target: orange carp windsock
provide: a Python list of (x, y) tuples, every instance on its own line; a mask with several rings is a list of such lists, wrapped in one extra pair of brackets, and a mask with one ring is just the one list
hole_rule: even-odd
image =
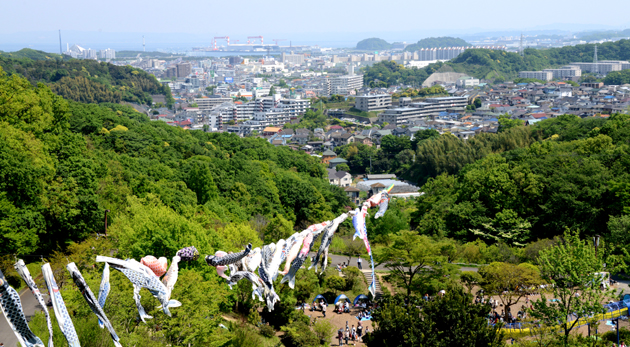
[(165, 257), (161, 257), (158, 259), (151, 255), (147, 255), (141, 259), (141, 263), (151, 269), (155, 275), (159, 277), (163, 276), (166, 272), (168, 267), (167, 259)]

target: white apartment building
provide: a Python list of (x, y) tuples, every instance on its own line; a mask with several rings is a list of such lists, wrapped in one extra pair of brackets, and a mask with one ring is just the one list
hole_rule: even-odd
[(108, 48), (109, 49), (101, 50), (99, 52), (100, 59), (106, 60), (110, 60), (115, 59), (115, 50)]
[(327, 91), (328, 95), (348, 95), (352, 91), (356, 89), (361, 89), (363, 86), (363, 75), (346, 75), (343, 76), (332, 78), (326, 80)]
[(279, 108), (275, 108), (265, 112), (254, 112), (253, 120), (260, 122), (264, 126), (281, 126), (289, 122), (291, 117), (288, 112), (283, 109)]
[(552, 72), (553, 76), (551, 77), (559, 79), (572, 78), (580, 77), (581, 75), (581, 69), (577, 66), (573, 66), (569, 65), (558, 69), (544, 69), (543, 72)]
[(376, 95), (367, 95), (357, 96), (355, 99), (355, 108), (367, 112), (375, 111), (384, 110), (392, 106), (392, 99), (391, 95), (387, 94), (380, 94)]
[(304, 114), (310, 106), (310, 99), (305, 99), (296, 98), (294, 99), (280, 99), (280, 107), (287, 111), (290, 115), (295, 116)]
[(610, 72), (617, 71), (621, 71), (624, 64), (629, 64), (626, 66), (630, 67), (630, 63), (626, 62), (612, 61), (604, 61), (596, 63), (580, 63), (582, 62), (568, 64), (572, 66), (580, 67), (581, 71), (600, 74), (604, 75)]
[(289, 54), (284, 53), (286, 52), (282, 52), (281, 58), (281, 62), (286, 64), (287, 63), (295, 64), (296, 65), (300, 65), (304, 63), (305, 62), (305, 58), (304, 54), (293, 54), (293, 51)]
[(468, 77), (464, 77), (460, 78), (456, 81), (456, 85), (459, 87), (464, 88), (479, 86), (480, 80), (469, 76)]
[(407, 107), (395, 108), (386, 110), (378, 116), (378, 122), (381, 123), (386, 122), (390, 124), (399, 125), (407, 124), (411, 119), (424, 118), (436, 115), (451, 108), (464, 108), (468, 103), (468, 98), (464, 96), (465, 97), (444, 97), (428, 98), (423, 102), (412, 103)]
[(553, 79), (553, 73), (549, 71), (523, 71), (519, 72), (519, 78), (528, 78), (541, 80), (545, 81), (549, 81)]
[(274, 95), (265, 97), (258, 98), (254, 101), (256, 106), (256, 110), (260, 112), (270, 110), (279, 106), (281, 98), (281, 95), (277, 94)]
[(216, 107), (225, 103), (231, 103), (232, 99), (230, 98), (214, 97), (211, 97), (207, 98), (195, 98), (194, 101), (198, 106), (199, 110), (210, 110)]

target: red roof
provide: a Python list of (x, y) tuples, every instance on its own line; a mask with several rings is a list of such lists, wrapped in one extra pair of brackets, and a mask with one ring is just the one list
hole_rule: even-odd
[(329, 128), (331, 129), (343, 129), (343, 127), (338, 125), (334, 125)]
[(535, 119), (544, 118), (542, 117), (547, 117), (547, 114), (543, 113), (538, 113), (536, 114), (532, 114), (532, 118), (533, 116)]
[(181, 125), (190, 125), (192, 124), (189, 120), (185, 120), (178, 123)]

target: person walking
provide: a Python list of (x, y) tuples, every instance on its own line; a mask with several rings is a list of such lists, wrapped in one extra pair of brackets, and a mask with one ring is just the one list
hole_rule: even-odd
[(348, 341), (350, 337), (350, 333), (348, 328), (346, 325), (346, 329), (344, 333), (345, 343), (347, 345), (348, 345)]
[(339, 346), (343, 346), (343, 329), (339, 329), (338, 332), (338, 339), (339, 343), (338, 344)]
[(363, 328), (361, 323), (359, 320), (357, 328), (357, 334), (359, 342), (362, 342), (362, 334)]
[(326, 316), (326, 312), (327, 306), (322, 300), (322, 312), (324, 319)]
[(356, 330), (354, 326), (355, 325), (352, 325), (351, 332), (351, 336), (353, 343), (353, 345), (356, 345)]
[(362, 261), (361, 257), (358, 257), (357, 262), (357, 263), (359, 270), (362, 270)]

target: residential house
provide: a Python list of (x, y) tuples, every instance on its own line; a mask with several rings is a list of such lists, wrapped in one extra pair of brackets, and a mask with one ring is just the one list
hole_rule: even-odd
[(337, 158), (330, 159), (328, 162), (330, 168), (335, 168), (337, 165), (342, 164), (347, 164), (348, 162), (348, 161), (342, 158), (337, 157)]
[(337, 154), (331, 150), (326, 150), (323, 154), (322, 163), (327, 164), (329, 164), (330, 160), (337, 158)]
[(354, 143), (358, 143), (366, 145), (371, 147), (373, 145), (372, 141), (369, 137), (361, 135), (358, 135), (354, 136)]
[(349, 186), (344, 189), (347, 195), (354, 204), (359, 205), (360, 201), (359, 194), (360, 196), (360, 190), (357, 188), (355, 187)]
[(335, 167), (327, 169), (329, 183), (340, 187), (348, 187), (351, 185), (352, 181), (352, 177), (348, 172), (344, 171), (337, 171)]

